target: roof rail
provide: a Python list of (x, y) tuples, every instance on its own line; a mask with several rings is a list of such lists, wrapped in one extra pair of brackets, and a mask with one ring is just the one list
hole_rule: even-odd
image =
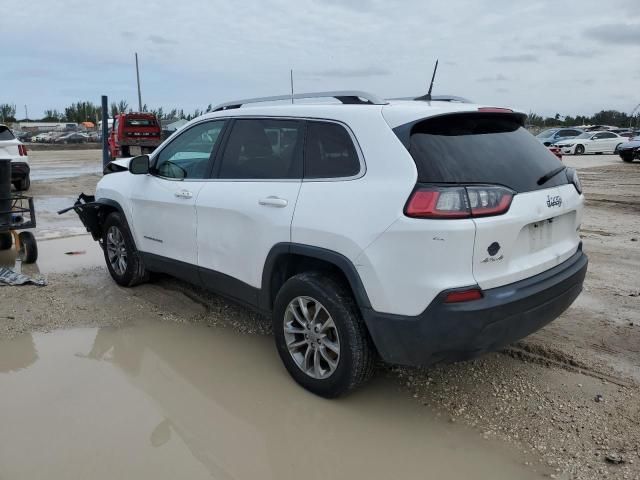
[(292, 95), (284, 95), (240, 100), (224, 103), (216, 106), (213, 110), (213, 112), (231, 109), (236, 109), (247, 104), (277, 101), (290, 101), (298, 99), (325, 98), (334, 98), (345, 104), (383, 105), (389, 103), (372, 94), (361, 91), (331, 91), (327, 92), (299, 93)]
[[(432, 101), (456, 102), (461, 103), (474, 103), (469, 100), (463, 97), (450, 95), (432, 95), (431, 100)], [(405, 97), (395, 98), (389, 99), (389, 100), (426, 101), (430, 101), (424, 96), (417, 97)]]

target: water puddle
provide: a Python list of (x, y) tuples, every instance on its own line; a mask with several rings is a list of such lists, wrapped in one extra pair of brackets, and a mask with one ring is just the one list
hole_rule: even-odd
[(97, 174), (102, 172), (103, 168), (101, 164), (96, 162), (96, 164), (82, 165), (67, 164), (49, 165), (44, 165), (36, 164), (31, 170), (30, 175), (31, 181), (44, 180), (50, 180), (76, 177), (89, 174)]
[(523, 467), (521, 457), (493, 442), (482, 440), (478, 433), (437, 420), (432, 412), (408, 399), (391, 380), (379, 378), (346, 399), (330, 401), (310, 395), (292, 382), (281, 365), (270, 337), (245, 336), (223, 329), (156, 323), (122, 328), (77, 329), (22, 336), (0, 345), (0, 478), (57, 479), (81, 478), (102, 479), (124, 478), (147, 479), (347, 479), (514, 479), (541, 478)]
[[(52, 239), (48, 240), (38, 239), (37, 243), (38, 253), (38, 261), (34, 264), (21, 264), (20, 267), (23, 273), (30, 275), (56, 273), (67, 273), (91, 267), (104, 266), (105, 264), (102, 250), (98, 243), (94, 241), (90, 235), (85, 234), (72, 237)], [(19, 267), (16, 261), (17, 251), (13, 248), (9, 250), (0, 251), (0, 266), (6, 266), (14, 269)]]

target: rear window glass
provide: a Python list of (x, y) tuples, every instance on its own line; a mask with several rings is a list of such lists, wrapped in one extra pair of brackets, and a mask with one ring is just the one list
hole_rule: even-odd
[(506, 186), (518, 192), (526, 192), (568, 183), (565, 175), (561, 174), (557, 175), (543, 185), (537, 185), (538, 178), (563, 165), (556, 157), (521, 125), (518, 117), (512, 115), (472, 113), (473, 114), (455, 114), (424, 120), (411, 125), (409, 150), (417, 166), (419, 183), (477, 183), (496, 184)]
[(301, 142), (303, 127), (302, 122), (293, 120), (259, 119), (240, 119), (235, 121), (222, 157), (218, 178), (235, 179), (278, 179), (301, 178), (302, 170)]
[(5, 126), (0, 126), (0, 141), (11, 140), (15, 138), (13, 134), (9, 128)]
[(151, 119), (137, 118), (127, 118), (126, 121), (126, 126), (129, 127), (144, 127), (155, 126), (156, 122), (155, 121)]
[(305, 178), (339, 178), (350, 177), (358, 174), (360, 170), (360, 161), (351, 137), (344, 127), (338, 124), (325, 122), (308, 122), (305, 150), (304, 174)]

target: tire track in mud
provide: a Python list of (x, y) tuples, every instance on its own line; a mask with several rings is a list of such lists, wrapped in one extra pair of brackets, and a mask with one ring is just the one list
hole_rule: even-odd
[(571, 372), (585, 375), (623, 387), (633, 387), (637, 385), (631, 380), (619, 377), (596, 369), (584, 363), (577, 360), (571, 356), (560, 350), (545, 346), (523, 342), (518, 343), (501, 351), (501, 353), (505, 354), (521, 361), (534, 363), (546, 367), (556, 367)]

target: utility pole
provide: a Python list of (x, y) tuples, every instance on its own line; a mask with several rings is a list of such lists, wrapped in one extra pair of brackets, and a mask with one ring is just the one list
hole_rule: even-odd
[(108, 98), (105, 94), (101, 98), (102, 129), (102, 162), (104, 168), (109, 162), (108, 135), (108, 121), (109, 117), (108, 106)]
[(24, 106), (25, 112), (25, 119), (28, 120), (28, 111), (26, 103)]
[(139, 72), (138, 55), (136, 51), (135, 55), (136, 73), (137, 81), (138, 101), (139, 105), (139, 109), (138, 111), (142, 112), (142, 105), (141, 94), (140, 79)]

